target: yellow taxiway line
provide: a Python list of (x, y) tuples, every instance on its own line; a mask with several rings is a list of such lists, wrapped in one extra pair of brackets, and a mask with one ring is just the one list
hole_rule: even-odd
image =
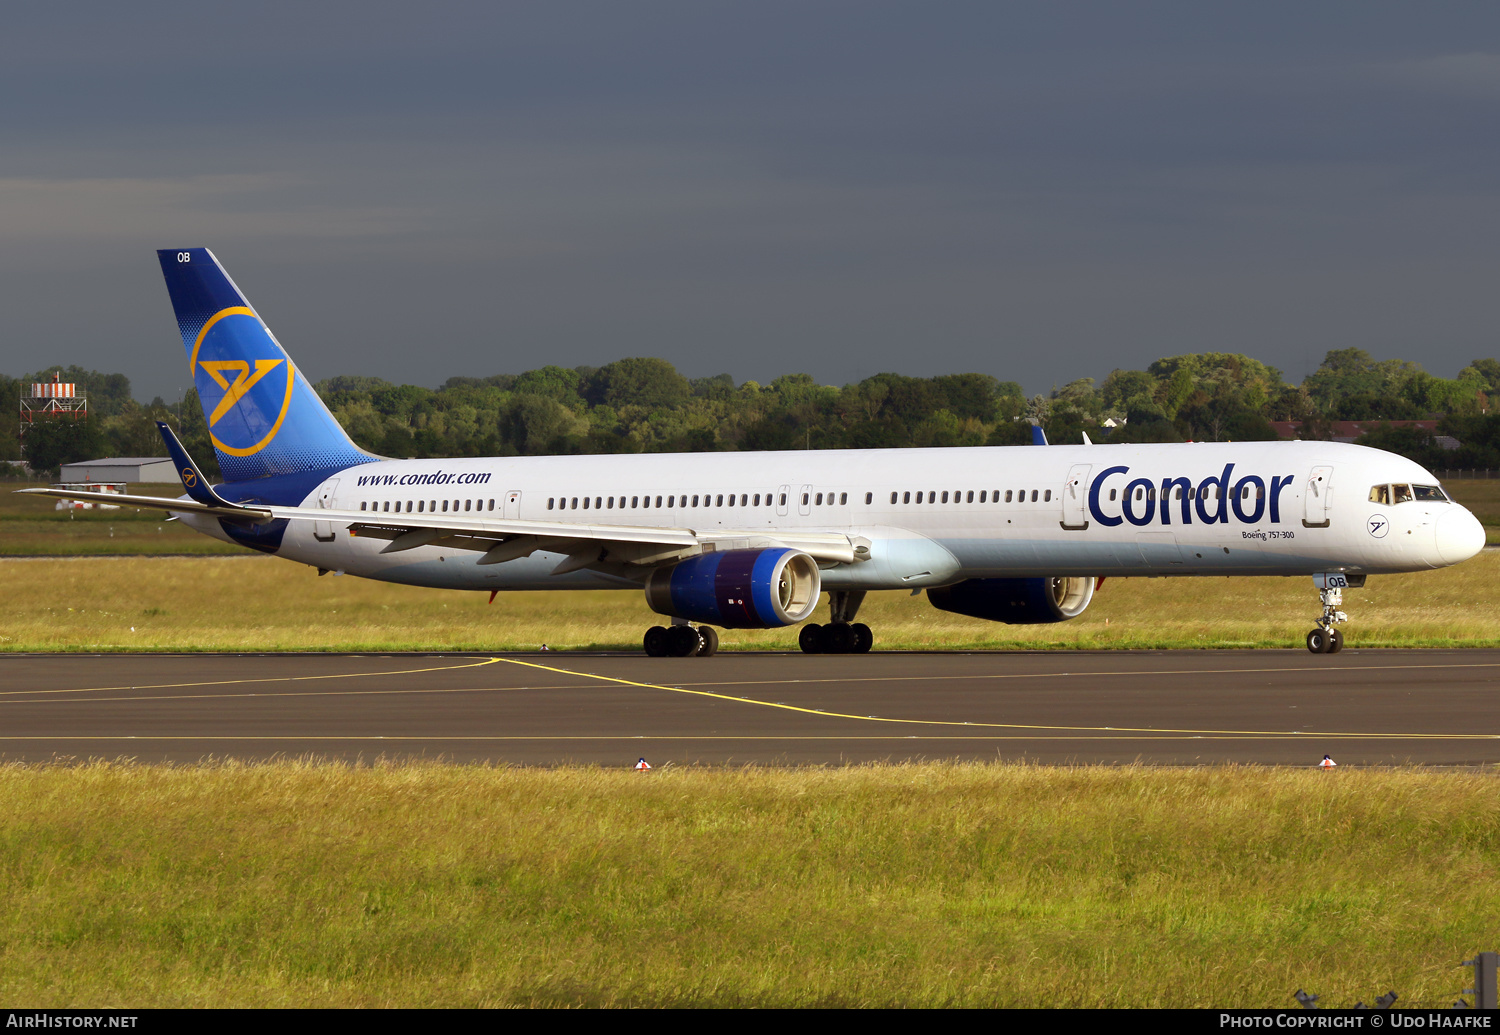
[(1228, 737), (1304, 737), (1382, 739), (1500, 739), (1498, 734), (1397, 733), (1349, 733), (1320, 731), (1183, 729), (1053, 725), (896, 718), (868, 715), (864, 716), (740, 697), (703, 690), (675, 687), (565, 669), (509, 658), (501, 658), (505, 663), (575, 676), (584, 676), (603, 681), (805, 714), (850, 720), (908, 725), (985, 728), (1070, 732), (1153, 734), (1169, 734)]

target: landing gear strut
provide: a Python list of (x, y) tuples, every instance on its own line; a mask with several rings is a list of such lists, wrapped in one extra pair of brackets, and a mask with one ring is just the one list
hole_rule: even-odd
[(831, 622), (826, 626), (810, 623), (803, 626), (799, 634), (799, 647), (806, 654), (826, 653), (830, 654), (867, 653), (873, 645), (873, 633), (866, 624), (852, 622), (865, 596), (865, 591), (833, 591), (829, 593), (830, 600)]
[(652, 657), (709, 657), (717, 652), (719, 641), (716, 630), (708, 626), (694, 627), (686, 624), (674, 625), (669, 628), (654, 625), (645, 634), (643, 644), (646, 654)]
[(1307, 634), (1306, 643), (1308, 650), (1313, 653), (1337, 653), (1343, 649), (1344, 638), (1341, 632), (1332, 626), (1348, 621), (1346, 613), (1339, 609), (1343, 603), (1343, 593), (1345, 586), (1350, 584), (1350, 578), (1339, 574), (1320, 574), (1313, 577), (1318, 587), (1323, 608), (1316, 627)]

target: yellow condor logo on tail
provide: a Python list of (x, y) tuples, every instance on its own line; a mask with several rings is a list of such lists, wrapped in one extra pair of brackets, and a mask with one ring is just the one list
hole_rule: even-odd
[[(266, 358), (254, 360), (254, 373), (248, 360), (198, 360), (199, 350), (210, 331), (221, 319), (238, 314), (257, 318), (248, 307), (231, 307), (220, 311), (207, 321), (197, 336), (190, 360), (190, 370), (202, 369), (225, 392), (208, 418), (211, 441), (221, 452), (235, 456), (249, 456), (257, 453), (272, 441), (280, 429), (289, 411), (295, 380), (295, 368), (288, 358)], [(257, 442), (244, 448), (225, 444), (212, 430), (229, 411), (254, 387), (285, 362), (286, 386), (280, 410), (269, 432)]]
[[(210, 427), (215, 426), (227, 411), (248, 391), (283, 361), (279, 359), (257, 359), (255, 363), (257, 372), (250, 377), (248, 362), (242, 360), (203, 362), (199, 364), (226, 392), (209, 418)], [(239, 371), (232, 385), (224, 375), (224, 371)]]

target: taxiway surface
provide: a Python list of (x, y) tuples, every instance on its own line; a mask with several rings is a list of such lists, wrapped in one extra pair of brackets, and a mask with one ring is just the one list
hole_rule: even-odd
[(639, 655), (0, 655), (0, 757), (11, 760), (114, 758), (183, 762), (209, 759), (437, 757), (462, 762), (635, 764), (798, 764), (920, 759), (1007, 759), (1048, 763), (1313, 764), (1326, 753), (1342, 764), (1500, 764), (1500, 651), (1348, 651), (1331, 657), (1291, 651), (992, 653), (897, 653), (839, 657), (792, 654), (728, 654), (709, 659), (652, 659)]

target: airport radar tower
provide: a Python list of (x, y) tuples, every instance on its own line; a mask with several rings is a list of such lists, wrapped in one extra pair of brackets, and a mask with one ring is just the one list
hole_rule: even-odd
[(57, 371), (50, 382), (33, 383), (28, 387), (22, 384), (19, 402), (19, 439), (23, 458), (26, 454), (27, 432), (39, 424), (55, 421), (79, 421), (87, 419), (87, 395), (77, 384), (61, 382), (61, 374)]

